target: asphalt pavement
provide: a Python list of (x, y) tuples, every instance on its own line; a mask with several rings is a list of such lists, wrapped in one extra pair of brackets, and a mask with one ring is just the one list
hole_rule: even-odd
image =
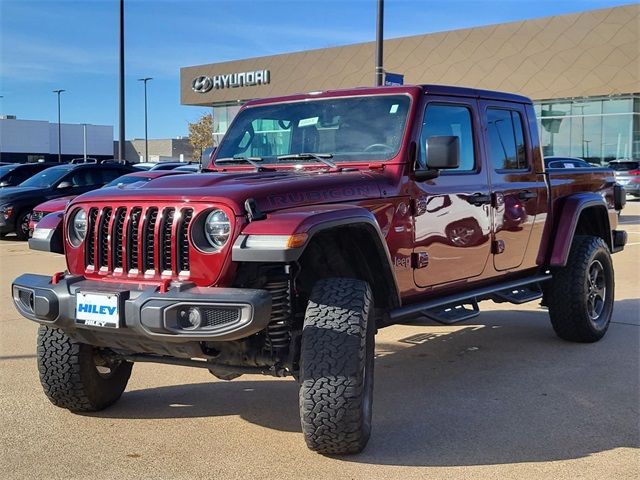
[(595, 344), (571, 344), (555, 337), (546, 312), (536, 304), (512, 305), (481, 304), (482, 314), (468, 323), (448, 327), (431, 323), (389, 326), (377, 336), (373, 434), (364, 453), (347, 457), (325, 457), (306, 450), (298, 419), (296, 383), (292, 380), (247, 375), (226, 383), (199, 369), (137, 363), (126, 391), (118, 403), (106, 411), (78, 416), (49, 404), (39, 384), (35, 355), (36, 325), (17, 315), (10, 297), (10, 281), (22, 272), (50, 274), (65, 269), (62, 256), (29, 251), (26, 244), (6, 239), (0, 241), (0, 477), (7, 479), (288, 479), (459, 479), (463, 478), (574, 479), (636, 479), (640, 477), (640, 202), (630, 200), (620, 220), (629, 234), (629, 244), (623, 253), (613, 255), (616, 272), (616, 299), (613, 322), (605, 339)]

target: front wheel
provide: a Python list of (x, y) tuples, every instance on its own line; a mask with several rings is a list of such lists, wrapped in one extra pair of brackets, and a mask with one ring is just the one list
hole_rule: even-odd
[(23, 241), (28, 240), (29, 236), (29, 224), (31, 215), (31, 211), (21, 212), (18, 218), (16, 224), (16, 233), (17, 239)]
[(59, 329), (40, 325), (38, 333), (38, 342), (37, 355), (40, 378), (45, 394), (54, 405), (75, 412), (88, 412), (101, 410), (116, 402), (124, 391), (131, 373), (132, 363), (124, 361), (110, 363), (105, 361), (95, 347), (75, 341)]
[(368, 284), (362, 280), (343, 278), (331, 278), (318, 281), (312, 291), (306, 311), (302, 336), (299, 402), (302, 429), (308, 448), (323, 454), (346, 454), (359, 453), (365, 446), (371, 433), (375, 327), (372, 314), (373, 308), (372, 294)]
[(609, 326), (613, 310), (614, 296), (614, 274), (612, 262), (608, 247), (601, 238), (592, 236), (575, 236), (566, 266), (556, 269), (546, 291), (547, 304), (552, 325), (557, 335), (563, 339), (576, 342), (596, 342), (604, 336)]

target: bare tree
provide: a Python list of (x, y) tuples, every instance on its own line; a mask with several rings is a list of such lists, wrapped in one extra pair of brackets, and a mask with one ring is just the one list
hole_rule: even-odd
[(201, 159), (203, 150), (208, 147), (213, 146), (214, 142), (213, 137), (213, 115), (209, 113), (203, 115), (197, 122), (188, 124), (189, 132), (189, 141), (193, 149), (193, 159), (197, 161)]

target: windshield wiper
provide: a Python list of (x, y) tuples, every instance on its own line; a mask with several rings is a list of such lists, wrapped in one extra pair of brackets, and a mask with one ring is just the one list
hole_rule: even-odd
[(242, 162), (247, 163), (255, 167), (257, 172), (264, 171), (267, 169), (256, 162), (262, 162), (264, 161), (262, 157), (250, 157), (238, 156), (236, 157), (229, 157), (217, 159), (215, 160), (215, 164), (222, 164), (227, 163)]
[(276, 157), (278, 161), (289, 160), (300, 160), (313, 159), (323, 163), (333, 169), (337, 169), (336, 164), (330, 160), (334, 155), (327, 153), (300, 153), (296, 154), (281, 155)]

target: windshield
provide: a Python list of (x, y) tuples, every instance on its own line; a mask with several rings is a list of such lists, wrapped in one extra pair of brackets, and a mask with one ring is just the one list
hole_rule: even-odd
[(106, 184), (103, 188), (114, 187), (120, 185), (127, 185), (135, 183), (140, 182), (146, 183), (152, 179), (152, 177), (143, 176), (139, 176), (135, 175), (135, 176), (124, 175), (124, 176), (119, 177), (110, 182)]
[(250, 107), (240, 112), (222, 141), (215, 160), (230, 159), (237, 157), (258, 157), (263, 163), (283, 163), (318, 162), (312, 157), (282, 158), (277, 157), (312, 153), (330, 156), (333, 162), (381, 161), (390, 159), (399, 151), (405, 127), (411, 97), (405, 95), (379, 95), (373, 96), (323, 99)]
[(54, 184), (73, 168), (68, 166), (61, 166), (57, 167), (51, 167), (33, 176), (19, 185), (21, 187), (28, 187), (49, 188)]

